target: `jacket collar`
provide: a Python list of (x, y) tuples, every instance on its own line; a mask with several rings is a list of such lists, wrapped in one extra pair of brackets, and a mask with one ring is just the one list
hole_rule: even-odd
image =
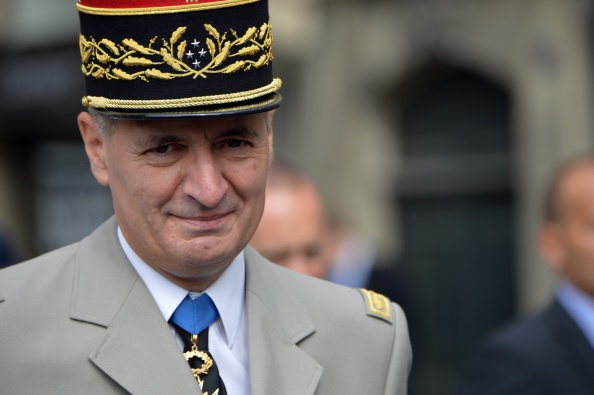
[(283, 269), (265, 260), (249, 246), (245, 250), (247, 275), (246, 280), (246, 293), (251, 389), (252, 395), (267, 393), (272, 389), (277, 393), (287, 395), (302, 395), (315, 393), (323, 368), (297, 345), (315, 332), (315, 326), (304, 308), (291, 292), (290, 288), (280, 273)]
[(105, 334), (90, 355), (90, 360), (107, 375), (132, 394), (154, 394), (171, 393), (173, 388), (176, 394), (195, 394), (199, 391), (197, 382), (189, 372), (187, 363), (184, 358), (167, 323), (160, 312), (150, 293), (127, 259), (117, 239), (115, 218), (111, 218), (88, 237), (81, 242), (76, 258), (76, 266), (70, 316), (75, 320), (108, 328)]
[[(191, 374), (167, 323), (147, 288), (127, 259), (117, 238), (117, 222), (113, 217), (81, 242), (77, 253), (74, 283), (70, 313), (71, 319), (107, 328), (105, 335), (90, 354), (91, 361), (107, 375), (132, 394), (155, 394), (170, 393), (173, 389), (176, 394), (199, 394), (198, 385)], [(290, 292), (279, 267), (268, 262), (248, 246), (245, 251), (246, 265), (246, 304), (248, 325), (249, 369), (252, 395), (267, 393), (271, 390), (286, 395), (313, 395), (324, 369), (297, 345), (315, 332), (314, 324), (302, 305)]]
[(594, 364), (594, 350), (576, 323), (559, 302), (555, 300), (544, 313), (544, 318), (547, 322), (552, 335), (560, 346), (564, 351), (565, 363), (570, 367), (569, 371), (571, 371), (588, 391), (594, 391), (594, 375), (592, 375), (591, 368)]

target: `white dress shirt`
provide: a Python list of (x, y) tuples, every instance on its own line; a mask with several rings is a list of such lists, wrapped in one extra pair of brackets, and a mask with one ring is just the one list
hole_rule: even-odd
[(567, 281), (559, 287), (557, 294), (557, 299), (580, 328), (591, 345), (594, 349), (594, 298), (575, 287), (574, 285)]
[[(211, 325), (209, 331), (209, 349), (218, 366), (220, 375), (229, 395), (250, 395), (249, 381), (247, 327), (245, 301), (245, 254), (241, 252), (217, 280), (205, 291), (213, 301), (219, 313), (219, 317)], [(166, 321), (168, 321), (178, 306), (188, 293), (194, 299), (202, 294), (189, 292), (173, 283), (157, 272), (142, 260), (131, 248), (118, 227), (118, 238), (126, 255), (150, 291)], [(170, 326), (182, 350), (183, 344), (172, 325)]]

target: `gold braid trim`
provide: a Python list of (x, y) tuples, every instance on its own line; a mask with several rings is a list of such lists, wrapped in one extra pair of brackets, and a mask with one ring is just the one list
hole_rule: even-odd
[[(201, 49), (200, 55), (205, 56), (204, 67), (196, 59), (194, 63), (187, 64), (183, 56), (189, 56), (185, 52), (188, 47), (188, 40), (182, 39), (187, 30), (185, 26), (177, 28), (169, 39), (154, 37), (147, 43), (141, 44), (130, 38), (123, 39), (120, 45), (106, 38), (97, 41), (92, 37), (88, 38), (81, 34), (79, 38), (79, 43), (82, 60), (82, 72), (87, 76), (99, 79), (105, 78), (109, 80), (131, 80), (140, 79), (148, 83), (150, 79), (167, 80), (188, 77), (196, 79), (198, 77), (207, 78), (207, 74), (234, 73), (240, 70), (247, 71), (253, 68), (259, 68), (269, 64), (273, 59), (271, 48), (273, 40), (270, 22), (265, 22), (259, 28), (250, 26), (242, 36), (232, 29), (222, 34), (211, 24), (203, 24), (208, 36), (204, 41), (208, 51)], [(252, 60), (255, 55), (260, 55), (257, 60)], [(210, 61), (205, 55), (209, 53)], [(160, 48), (158, 44), (162, 40)]]
[(190, 4), (175, 6), (169, 6), (145, 8), (133, 8), (129, 9), (119, 8), (96, 8), (77, 4), (78, 11), (86, 14), (97, 15), (123, 16), (136, 15), (142, 15), (161, 14), (187, 12), (224, 8), (252, 3), (256, 2), (261, 0), (228, 0), (209, 3), (201, 3), (197, 4), (190, 1), (185, 1)]
[(93, 107), (99, 109), (137, 109), (141, 110), (162, 109), (168, 109), (211, 105), (224, 104), (249, 100), (257, 98), (276, 91), (281, 87), (281, 80), (275, 77), (271, 83), (263, 87), (252, 90), (227, 94), (175, 99), (143, 100), (131, 100), (111, 99), (103, 97), (87, 96), (83, 97), (82, 102), (85, 107)]

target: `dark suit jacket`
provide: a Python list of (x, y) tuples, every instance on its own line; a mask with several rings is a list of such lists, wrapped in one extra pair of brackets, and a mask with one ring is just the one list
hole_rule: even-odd
[(486, 342), (471, 363), (462, 385), (461, 395), (549, 395), (558, 394), (579, 395), (594, 394), (594, 350), (577, 325), (560, 304), (555, 300), (542, 312), (513, 324), (497, 333)]

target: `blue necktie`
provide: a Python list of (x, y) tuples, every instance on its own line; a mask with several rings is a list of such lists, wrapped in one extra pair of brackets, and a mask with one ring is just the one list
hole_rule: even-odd
[(199, 298), (193, 299), (188, 295), (182, 301), (173, 314), (170, 320), (190, 334), (199, 334), (205, 329), (209, 327), (212, 322), (218, 317), (218, 312), (216, 307), (210, 297), (206, 294), (202, 294)]
[(177, 327), (177, 331), (184, 343), (184, 355), (189, 363), (193, 374), (196, 379), (203, 394), (220, 395), (226, 395), (226, 390), (223, 382), (219, 374), (218, 367), (212, 358), (212, 356), (208, 350), (208, 327), (215, 321), (219, 314), (217, 309), (210, 297), (206, 294), (202, 294), (199, 298), (193, 299), (188, 295), (184, 298), (169, 320)]

